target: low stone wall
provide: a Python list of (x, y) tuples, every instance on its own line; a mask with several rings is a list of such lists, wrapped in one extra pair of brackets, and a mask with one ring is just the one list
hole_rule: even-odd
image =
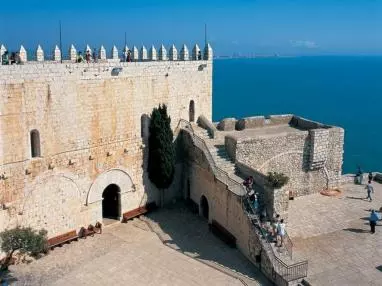
[(203, 115), (200, 115), (198, 118), (197, 122), (199, 126), (207, 130), (212, 137), (213, 138), (215, 138), (217, 133), (217, 129), (214, 124)]
[(234, 161), (236, 160), (236, 148), (237, 140), (234, 136), (230, 135), (226, 135), (228, 136), (225, 136), (225, 148), (230, 158)]
[(217, 128), (218, 130), (225, 131), (231, 131), (235, 130), (235, 128), (237, 120), (234, 118), (225, 118), (218, 123)]
[(262, 116), (258, 116), (243, 118), (237, 121), (236, 126), (236, 130), (240, 130), (257, 128), (265, 126), (279, 125), (284, 124), (289, 124), (289, 123), (293, 116), (294, 115), (288, 114), (284, 115), (280, 115)]
[(292, 126), (299, 129), (306, 130), (321, 128), (331, 128), (331, 126), (327, 125), (314, 121), (307, 119), (295, 115), (294, 114), (289, 123)]

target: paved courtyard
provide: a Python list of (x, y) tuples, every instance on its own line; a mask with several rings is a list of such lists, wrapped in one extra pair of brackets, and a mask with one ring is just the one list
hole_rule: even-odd
[[(49, 255), (29, 264), (22, 264), (10, 267), (11, 275), (14, 280), (13, 285), (183, 285), (269, 285), (257, 269), (244, 258), (238, 250), (229, 248), (208, 231), (207, 223), (199, 217), (181, 208), (160, 210), (150, 214), (149, 223), (136, 219), (126, 224), (119, 223), (106, 227), (103, 234), (92, 237), (65, 245), (52, 251)], [(171, 247), (165, 246), (153, 230), (157, 232)], [(176, 223), (167, 223), (171, 221)]]
[(368, 219), (371, 208), (378, 209), (382, 206), (382, 185), (377, 183), (373, 182), (375, 192), (373, 202), (365, 201), (366, 193), (365, 186), (357, 186), (353, 184), (348, 184), (341, 187), (342, 193), (339, 197), (328, 197), (318, 194), (298, 198), (290, 202), (289, 209), (289, 220), (287, 228), (294, 244), (294, 255), (301, 257), (306, 257), (309, 262), (308, 281), (313, 285), (382, 285), (382, 222), (378, 223), (375, 234), (371, 234)]

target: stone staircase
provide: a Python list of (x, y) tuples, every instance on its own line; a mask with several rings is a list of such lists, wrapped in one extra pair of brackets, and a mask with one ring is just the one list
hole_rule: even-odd
[(224, 139), (212, 139), (208, 131), (208, 130), (202, 128), (194, 124), (193, 127), (195, 134), (204, 140), (213, 158), (215, 163), (219, 168), (228, 173), (230, 178), (241, 183), (245, 179), (238, 175), (237, 170), (235, 164), (228, 154), (225, 148)]

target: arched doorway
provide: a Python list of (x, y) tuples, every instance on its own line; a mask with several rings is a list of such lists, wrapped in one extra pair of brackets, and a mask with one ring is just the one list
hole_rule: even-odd
[(102, 203), (102, 214), (103, 218), (115, 219), (119, 220), (119, 219), (121, 215), (120, 193), (120, 189), (117, 185), (113, 184), (111, 184), (107, 186), (103, 192), (102, 197), (103, 198)]
[(193, 100), (191, 100), (189, 104), (189, 120), (190, 122), (194, 122), (195, 120), (195, 104)]
[(201, 212), (202, 216), (208, 220), (209, 218), (209, 207), (208, 202), (205, 196), (203, 195), (201, 198), (200, 202)]

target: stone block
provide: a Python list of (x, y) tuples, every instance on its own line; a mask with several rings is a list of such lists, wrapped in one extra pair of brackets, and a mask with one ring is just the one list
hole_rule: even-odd
[(221, 120), (218, 125), (217, 128), (219, 130), (226, 131), (230, 131), (235, 130), (235, 128), (237, 120), (234, 118), (226, 118), (222, 120)]

